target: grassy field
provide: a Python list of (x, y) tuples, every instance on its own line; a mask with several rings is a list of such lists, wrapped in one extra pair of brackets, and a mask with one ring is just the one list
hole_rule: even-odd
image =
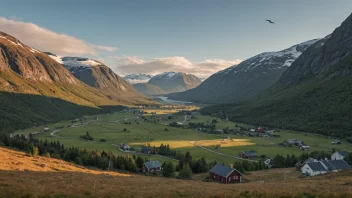
[[(66, 127), (57, 132), (53, 136), (49, 133), (42, 133), (36, 136), (41, 139), (45, 139), (62, 142), (66, 147), (73, 146), (90, 150), (109, 151), (122, 155), (132, 155), (121, 151), (115, 146), (124, 143), (128, 143), (136, 150), (140, 150), (141, 145), (149, 144), (153, 146), (158, 146), (161, 144), (169, 144), (171, 148), (178, 150), (184, 153), (189, 151), (195, 160), (204, 157), (208, 161), (215, 161), (231, 164), (237, 159), (233, 158), (243, 151), (254, 150), (260, 155), (265, 155), (268, 157), (273, 157), (277, 154), (285, 155), (290, 154), (300, 155), (304, 152), (310, 152), (314, 150), (323, 150), (328, 151), (333, 148), (351, 151), (352, 146), (345, 141), (340, 145), (331, 145), (331, 139), (325, 137), (291, 131), (282, 130), (276, 133), (281, 137), (253, 137), (234, 135), (218, 135), (199, 132), (189, 129), (177, 128), (166, 126), (167, 123), (174, 122), (181, 122), (185, 121), (185, 115), (176, 115), (174, 119), (165, 119), (160, 122), (155, 123), (141, 119), (138, 114), (126, 112), (120, 112), (118, 113), (85, 117), (84, 123), (78, 123), (73, 128), (71, 121), (65, 121), (55, 124), (49, 125), (51, 132), (57, 127)], [(198, 115), (196, 119), (190, 119), (190, 115), (186, 117), (186, 122), (199, 122), (208, 123), (215, 119), (218, 121), (216, 125), (217, 129), (222, 129), (226, 127), (233, 128), (237, 125), (245, 127), (251, 127), (243, 124), (225, 121), (212, 117)], [(303, 151), (296, 147), (284, 147), (277, 145), (288, 139), (298, 139), (303, 141), (311, 147), (308, 151)], [(22, 130), (15, 133), (22, 134), (27, 134), (40, 131), (44, 126)], [(94, 141), (83, 141), (78, 138), (88, 132), (94, 139)], [(170, 160), (162, 157), (149, 155), (145, 156), (162, 162)], [(229, 156), (220, 155), (216, 153), (194, 146), (195, 144)], [(105, 139), (105, 142), (101, 142), (100, 139)]]
[[(283, 197), (293, 197), (297, 198), (316, 197), (328, 198), (335, 197), (351, 197), (352, 191), (352, 171), (350, 170), (319, 176), (302, 178), (299, 173), (291, 169), (272, 169), (245, 173), (244, 178), (245, 182), (240, 184), (220, 184), (213, 182), (201, 182), (208, 174), (193, 175), (193, 180), (182, 180), (135, 174), (101, 171), (78, 166), (67, 162), (55, 159), (42, 157), (33, 157), (21, 152), (11, 150), (0, 147), (0, 181), (0, 198), (17, 197), (28, 197), (32, 198), (41, 197), (55, 198), (60, 197), (132, 197), (214, 197), (241, 197), (245, 198), (250, 197), (256, 198)], [(284, 179), (284, 173), (288, 171), (285, 183)]]

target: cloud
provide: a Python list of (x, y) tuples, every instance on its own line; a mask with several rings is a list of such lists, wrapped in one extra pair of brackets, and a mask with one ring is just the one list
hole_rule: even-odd
[(107, 46), (97, 45), (92, 45), (95, 49), (99, 50), (112, 52), (117, 50), (119, 48)]
[(115, 47), (91, 44), (84, 41), (75, 37), (64, 34), (60, 34), (44, 28), (32, 23), (29, 23), (16, 20), (16, 18), (9, 19), (0, 17), (0, 30), (13, 36), (20, 40), (27, 45), (42, 51), (48, 51), (56, 54), (65, 55), (97, 55), (101, 51), (107, 51), (112, 52), (118, 49)]
[(135, 56), (119, 57), (121, 56), (111, 56), (108, 58), (113, 59), (114, 63), (113, 69), (118, 73), (122, 75), (125, 75), (133, 73), (144, 73), (154, 75), (166, 72), (172, 71), (177, 72), (181, 72), (193, 74), (201, 78), (207, 78), (212, 74), (231, 66), (239, 64), (242, 61), (238, 59), (236, 60), (228, 61), (220, 59), (206, 59), (200, 62), (193, 62), (183, 57), (176, 56), (174, 57), (156, 58), (148, 60), (144, 60), (139, 57)]

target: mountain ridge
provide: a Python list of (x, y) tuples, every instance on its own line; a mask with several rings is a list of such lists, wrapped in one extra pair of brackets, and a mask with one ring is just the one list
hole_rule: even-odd
[(279, 79), (281, 75), (287, 68), (291, 66), (292, 62), (298, 58), (304, 50), (305, 50), (312, 44), (318, 41), (320, 39), (313, 39), (290, 47), (286, 49), (276, 52), (265, 52), (252, 57), (238, 64), (225, 69), (214, 74), (208, 78), (196, 88), (184, 92), (171, 94), (167, 95), (172, 99), (203, 103), (211, 103), (215, 104), (222, 103), (230, 103), (247, 99), (264, 90), (272, 86)]
[(323, 134), (329, 136), (344, 138), (351, 136), (352, 125), (350, 121), (352, 120), (352, 71), (352, 30), (352, 13), (331, 35), (326, 37), (322, 40), (310, 46), (292, 65), (281, 77), (277, 83), (271, 88), (258, 95), (255, 99), (240, 103), (225, 105), (219, 105), (203, 109), (204, 113), (209, 114), (221, 111), (223, 116), (226, 115), (232, 120), (240, 122), (272, 127)]

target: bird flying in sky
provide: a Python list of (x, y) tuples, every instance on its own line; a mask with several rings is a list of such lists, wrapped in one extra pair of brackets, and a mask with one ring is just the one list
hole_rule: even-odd
[(269, 23), (276, 24), (274, 22), (270, 20), (265, 20), (268, 21)]

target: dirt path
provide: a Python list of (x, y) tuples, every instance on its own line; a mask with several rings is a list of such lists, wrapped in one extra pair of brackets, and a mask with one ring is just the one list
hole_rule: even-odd
[(200, 148), (213, 153), (227, 157), (234, 158), (236, 159), (249, 161), (254, 162), (259, 162), (256, 160), (252, 160), (239, 157), (235, 156), (233, 156), (226, 154), (215, 151), (202, 146), (196, 144), (195, 142), (191, 141), (190, 143), (196, 147)]

